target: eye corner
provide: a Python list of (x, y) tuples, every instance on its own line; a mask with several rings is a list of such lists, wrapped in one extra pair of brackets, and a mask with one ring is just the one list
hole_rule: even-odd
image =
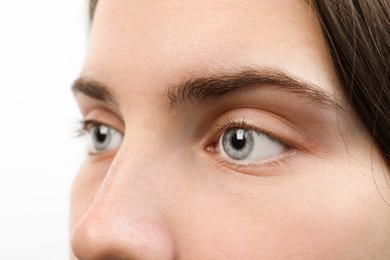
[(214, 141), (206, 145), (205, 150), (208, 153), (213, 154), (217, 154), (218, 152), (217, 143), (218, 145), (218, 140), (216, 141)]

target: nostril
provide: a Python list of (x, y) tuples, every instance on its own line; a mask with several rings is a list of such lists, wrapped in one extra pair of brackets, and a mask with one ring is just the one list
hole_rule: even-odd
[(73, 255), (79, 260), (100, 259), (131, 259), (127, 253), (129, 249), (126, 242), (121, 240), (122, 235), (115, 230), (109, 222), (101, 223), (94, 219), (90, 217), (84, 217), (76, 226), (71, 235), (71, 247)]
[(86, 227), (83, 222), (79, 222), (75, 228), (74, 229), (71, 235), (71, 247), (72, 253), (75, 258), (79, 260), (83, 260), (92, 259), (93, 257), (91, 254), (91, 245), (93, 237), (92, 232), (88, 229)]
[(99, 230), (99, 225), (86, 224), (84, 220), (77, 225), (72, 234), (71, 239), (71, 246), (72, 252), (75, 258), (79, 260), (87, 260), (92, 259), (96, 260), (103, 259), (129, 259), (129, 255), (126, 254), (127, 250), (126, 245), (118, 241), (118, 237), (110, 233), (110, 231), (105, 227), (106, 231)]
[(112, 222), (110, 218), (105, 218), (103, 223), (101, 218), (93, 219), (89, 213), (76, 226), (71, 235), (71, 247), (75, 258), (79, 260), (100, 259), (162, 259), (175, 259), (174, 252), (173, 242), (165, 226), (156, 221), (128, 222), (119, 221)]

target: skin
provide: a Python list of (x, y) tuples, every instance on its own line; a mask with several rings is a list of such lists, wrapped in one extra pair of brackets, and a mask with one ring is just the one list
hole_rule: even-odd
[[(86, 158), (73, 184), (70, 222), (72, 259), (390, 259), (390, 216), (388, 180), (388, 170), (341, 92), (314, 12), (305, 1), (229, 0), (175, 0), (153, 1), (100, 0), (90, 34), (89, 47), (81, 77), (104, 83), (117, 98), (118, 104), (93, 98), (76, 89), (75, 95), (84, 119), (96, 121), (115, 129), (124, 136), (121, 146), (98, 153), (92, 152)], [(169, 87), (194, 76), (201, 77), (240, 70), (242, 68), (273, 68), (315, 85), (339, 103), (344, 109), (335, 109), (286, 90), (276, 88), (271, 84), (246, 88), (224, 95), (210, 105), (184, 101), (172, 108), (166, 92)], [(239, 166), (240, 162), (224, 157), (216, 143), (226, 129), (213, 130), (229, 121), (244, 121), (279, 138), (286, 148), (281, 154)]]

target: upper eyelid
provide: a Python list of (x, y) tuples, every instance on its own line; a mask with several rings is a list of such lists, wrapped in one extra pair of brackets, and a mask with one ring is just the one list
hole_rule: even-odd
[(109, 127), (108, 125), (101, 123), (95, 120), (83, 120), (81, 121), (82, 127), (82, 128), (84, 131), (88, 131), (94, 126), (101, 125), (105, 125)]
[(104, 124), (112, 127), (117, 130), (124, 128), (124, 121), (120, 110), (116, 107), (111, 106), (103, 102), (92, 98), (83, 94), (74, 96), (76, 97), (77, 104), (84, 120), (87, 121), (91, 121)]
[(91, 125), (104, 125), (113, 129), (122, 134), (124, 134), (125, 126), (123, 118), (115, 112), (105, 107), (99, 106), (101, 105), (96, 106), (96, 104), (92, 105), (90, 103), (90, 107), (87, 107), (83, 114), (83, 119), (82, 121), (86, 126)]
[(90, 131), (92, 127), (102, 125), (112, 129), (123, 135), (123, 133), (119, 130), (109, 124), (105, 123), (96, 120), (92, 120), (86, 119), (88, 120), (82, 120), (82, 127), (83, 131), (87, 131), (86, 132)]
[(274, 133), (271, 131), (265, 129), (265, 127), (260, 127), (252, 123), (248, 123), (244, 117), (240, 120), (235, 120), (231, 118), (229, 118), (222, 124), (217, 124), (212, 128), (211, 132), (211, 136), (217, 136), (219, 139), (227, 129), (234, 128), (239, 128), (246, 129), (260, 133), (266, 135), (272, 139), (286, 146), (287, 148), (292, 149), (300, 149), (300, 147), (296, 144), (290, 141), (286, 138)]

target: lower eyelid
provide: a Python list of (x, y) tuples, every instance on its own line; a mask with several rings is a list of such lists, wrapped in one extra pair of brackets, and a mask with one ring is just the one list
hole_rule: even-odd
[(112, 161), (115, 156), (117, 152), (116, 150), (110, 150), (103, 153), (96, 153), (88, 152), (88, 157), (91, 162), (100, 162), (106, 160)]
[(282, 154), (276, 157), (256, 163), (251, 162), (249, 163), (237, 164), (236, 162), (230, 161), (222, 157), (217, 154), (213, 154), (214, 159), (217, 163), (225, 168), (245, 174), (257, 176), (279, 176), (281, 171), (284, 166), (288, 165), (291, 160), (296, 156), (298, 156), (298, 151), (294, 149), (289, 149)]

